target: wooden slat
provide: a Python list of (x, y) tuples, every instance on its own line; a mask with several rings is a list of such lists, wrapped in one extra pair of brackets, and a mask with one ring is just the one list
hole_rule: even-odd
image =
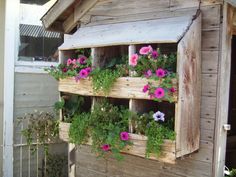
[(178, 56), (177, 71), (179, 75), (179, 97), (178, 102), (176, 106), (175, 129), (176, 133), (176, 158), (190, 153), (195, 151), (199, 148), (200, 130), (199, 126), (200, 124), (200, 106), (201, 84), (201, 53), (200, 55), (201, 47), (201, 13), (194, 21), (192, 25), (178, 45)]
[(204, 6), (200, 7), (202, 14), (202, 29), (203, 29), (219, 28), (220, 27), (221, 17), (221, 5), (215, 5), (211, 6)]
[[(126, 147), (124, 151), (121, 151), (128, 154), (135, 155), (141, 157), (145, 157), (146, 147), (147, 137), (141, 135), (133, 134), (129, 134), (129, 137), (133, 145), (129, 147)], [(149, 160), (150, 159), (156, 160), (168, 163), (175, 163), (175, 141), (165, 140), (162, 146), (162, 151), (160, 155), (158, 157), (154, 154), (150, 154)]]
[(75, 2), (75, 0), (58, 0), (52, 8), (42, 17), (42, 21), (45, 28), (49, 28), (63, 12)]
[(204, 96), (216, 96), (217, 92), (216, 94), (217, 86), (217, 74), (202, 74), (202, 93), (200, 93)]
[[(94, 92), (92, 86), (92, 81), (89, 79), (81, 79), (80, 81), (76, 82), (74, 78), (61, 79), (59, 82), (59, 91), (64, 92), (71, 93), (88, 96), (104, 96), (116, 98), (121, 98), (146, 99), (150, 100), (150, 96), (146, 93), (142, 93), (143, 86), (147, 84), (149, 82), (153, 83), (154, 86), (158, 86), (160, 84), (156, 81), (150, 80), (144, 79), (146, 78), (130, 77), (120, 77), (122, 78), (118, 78), (111, 89), (110, 93), (108, 95), (104, 95), (104, 93), (100, 91), (101, 92)], [(175, 79), (173, 79), (173, 84), (175, 87), (177, 83)], [(174, 101), (177, 101), (177, 96), (173, 96)]]
[(201, 99), (201, 117), (206, 118), (215, 119), (216, 113), (216, 97), (214, 97), (202, 96)]
[(182, 9), (195, 7), (199, 7), (200, 4), (200, 0), (170, 0), (170, 8), (171, 6), (170, 10)]
[(218, 27), (217, 29), (207, 30), (203, 30), (202, 33), (202, 51), (218, 51), (219, 49), (219, 42), (220, 32)]
[[(188, 28), (192, 20), (192, 16), (183, 16), (181, 17), (169, 18), (165, 19), (161, 19), (145, 21), (124, 23), (116, 24), (104, 25), (88, 27), (78, 29), (76, 33), (68, 38), (64, 43), (59, 49), (62, 50), (81, 48), (86, 48), (107, 46), (114, 45), (123, 45), (153, 43), (176, 43), (183, 36), (185, 32)], [(118, 34), (120, 35), (113, 35)]]
[(202, 73), (207, 74), (214, 74), (218, 73), (218, 66), (219, 56), (219, 52), (217, 51), (202, 51)]

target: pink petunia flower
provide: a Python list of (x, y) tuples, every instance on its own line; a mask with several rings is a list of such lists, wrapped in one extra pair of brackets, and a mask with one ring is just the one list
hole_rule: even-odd
[(120, 135), (120, 139), (124, 141), (125, 141), (129, 140), (129, 136), (128, 132), (121, 132)]
[(146, 47), (142, 47), (139, 52), (141, 55), (146, 55), (153, 52), (153, 50), (151, 46), (150, 45)]
[(82, 69), (79, 73), (79, 77), (82, 78), (86, 78), (88, 75), (89, 74), (86, 69)]
[(173, 87), (169, 89), (171, 93), (172, 91), (172, 93), (176, 92), (176, 88)]
[(166, 73), (164, 69), (160, 68), (156, 70), (156, 76), (160, 78), (161, 78), (165, 77)]
[(72, 65), (72, 59), (68, 59), (67, 61), (67, 65), (68, 67), (71, 63)]
[(109, 151), (110, 149), (110, 145), (109, 144), (106, 144), (102, 145), (102, 150), (105, 151)]
[(148, 78), (152, 76), (152, 71), (150, 69), (144, 73), (145, 77)]
[(150, 88), (150, 86), (148, 84), (143, 87), (143, 92), (146, 93)]
[(154, 93), (155, 97), (156, 98), (160, 99), (164, 97), (165, 96), (165, 92), (164, 89), (159, 87), (159, 88), (156, 89)]
[(133, 65), (133, 67), (137, 65), (138, 59), (139, 58), (137, 54), (134, 54), (130, 57), (129, 61), (130, 60), (129, 62), (132, 67)]
[(76, 65), (76, 61), (78, 60), (74, 59), (72, 61), (73, 66), (74, 65)]
[(157, 51), (153, 51), (152, 54), (152, 58), (157, 59), (159, 55)]

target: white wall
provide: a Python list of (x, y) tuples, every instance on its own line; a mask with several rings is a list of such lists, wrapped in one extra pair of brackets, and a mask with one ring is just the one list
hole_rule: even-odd
[(40, 20), (41, 18), (55, 2), (57, 0), (52, 0), (50, 1), (44, 5), (43, 6), (37, 5), (24, 4), (20, 4), (20, 17), (19, 15), (20, 24), (40, 25), (42, 25), (42, 24)]

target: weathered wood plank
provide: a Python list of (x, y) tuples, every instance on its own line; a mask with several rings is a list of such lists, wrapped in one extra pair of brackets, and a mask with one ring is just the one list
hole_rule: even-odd
[[(192, 16), (184, 16), (180, 17), (152, 20), (136, 22), (122, 23), (115, 24), (94, 26), (82, 28), (78, 29), (76, 33), (69, 37), (59, 48), (60, 50), (64, 50), (80, 48), (84, 48), (99, 47), (117, 45), (143, 44), (150, 43), (174, 43), (178, 42), (188, 28), (192, 21)], [(120, 35), (113, 35), (118, 34)]]
[(65, 10), (66, 9), (71, 6), (74, 2), (74, 0), (69, 0), (63, 1), (65, 0), (59, 0), (54, 6), (54, 7), (49, 10), (42, 18), (42, 21), (45, 28), (49, 28), (55, 21)]
[(214, 130), (215, 126), (215, 120), (209, 119), (201, 118), (201, 123), (200, 124), (201, 130)]
[(216, 97), (212, 97), (202, 96), (201, 99), (201, 117), (205, 118), (214, 119), (215, 119), (216, 113)]
[(202, 51), (202, 73), (207, 74), (207, 73), (211, 74), (215, 74), (218, 73), (218, 69), (219, 55), (219, 51)]
[(201, 0), (201, 6), (206, 6), (218, 4), (216, 5), (222, 5), (223, 4), (223, 0)]
[(202, 51), (218, 51), (219, 49), (219, 41), (220, 33), (219, 29), (212, 29), (210, 30), (203, 30), (202, 33)]
[(170, 0), (170, 10), (183, 9), (195, 7), (198, 8), (200, 4), (200, 0), (190, 0), (192, 1), (188, 0)]
[(215, 140), (215, 152), (214, 150), (215, 161), (213, 167), (213, 172), (214, 172), (213, 176), (222, 176), (224, 172), (225, 158), (226, 149), (227, 131), (224, 130), (223, 127), (224, 124), (227, 124), (228, 120), (229, 98), (230, 87), (231, 63), (232, 40), (232, 29), (234, 12), (234, 8), (230, 5), (228, 3), (224, 3), (223, 10), (223, 21), (221, 35), (220, 47), (221, 53), (221, 57), (219, 63), (219, 79), (217, 99), (217, 113), (216, 117)]
[[(59, 91), (64, 92), (77, 94), (81, 95), (92, 96), (104, 96), (118, 98), (125, 98), (142, 99), (146, 99), (150, 100), (150, 96), (146, 93), (143, 93), (142, 90), (143, 86), (147, 84), (149, 81), (148, 80), (144, 78), (132, 77), (120, 77), (122, 78), (118, 78), (114, 85), (111, 89), (110, 94), (106, 95), (102, 92), (94, 92), (92, 86), (92, 81), (88, 79), (84, 79), (77, 82), (76, 82), (74, 78), (69, 78), (60, 80), (59, 83)], [(159, 83), (155, 81), (151, 81), (150, 82), (154, 82), (152, 83), (158, 87)], [(174, 85), (177, 83), (176, 80), (172, 80)], [(176, 101), (178, 97), (174, 96), (174, 101)]]
[(204, 96), (216, 96), (217, 92), (216, 93), (217, 89), (217, 74), (202, 74), (202, 93), (200, 93)]
[(185, 35), (178, 45), (178, 55), (179, 59), (177, 65), (177, 71), (179, 75), (179, 98), (176, 107), (175, 123), (176, 139), (176, 158), (195, 151), (199, 148), (200, 128), (199, 129), (200, 121), (200, 106), (201, 84), (201, 53), (200, 55), (201, 47), (201, 13), (196, 19), (195, 19), (190, 27), (189, 31), (187, 31)]
[(214, 5), (212, 6), (204, 6), (200, 7), (202, 14), (202, 29), (220, 28), (218, 27), (220, 27), (221, 19), (221, 6), (219, 5)]

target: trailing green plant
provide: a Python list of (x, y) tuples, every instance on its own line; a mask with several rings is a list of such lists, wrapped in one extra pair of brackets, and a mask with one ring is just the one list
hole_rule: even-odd
[(32, 147), (31, 148), (32, 152), (35, 152), (36, 148), (36, 146), (32, 146), (34, 142), (35, 143), (39, 144), (44, 146), (44, 150), (45, 154), (48, 154), (48, 143), (53, 142), (58, 138), (59, 129), (58, 124), (58, 119), (57, 121), (52, 113), (44, 112), (36, 112), (34, 113), (26, 114), (25, 116), (18, 118), (19, 120), (24, 121), (24, 120), (28, 121), (28, 126), (26, 129), (22, 130), (22, 134), (26, 139), (27, 144)]
[(128, 110), (122, 107), (113, 106), (113, 105), (105, 101), (103, 101), (94, 105), (94, 108), (91, 114), (84, 113), (80, 115), (75, 116), (71, 125), (70, 132), (69, 134), (71, 142), (75, 143), (79, 145), (85, 143), (90, 137), (92, 141), (92, 151), (100, 157), (104, 157), (109, 156), (113, 157), (119, 160), (124, 159), (120, 152), (122, 150), (128, 145), (131, 145), (127, 131), (128, 131), (128, 120), (130, 114)]
[(93, 70), (91, 74), (92, 76), (92, 77), (93, 90), (96, 92), (102, 91), (105, 95), (108, 95), (112, 87), (118, 78), (122, 76), (123, 75), (121, 71), (120, 70), (104, 69), (96, 68), (98, 69)]
[(174, 124), (173, 119), (171, 119), (165, 120), (165, 114), (159, 111), (155, 113), (151, 111), (152, 112), (141, 114), (143, 115), (133, 114), (132, 117), (132, 123), (136, 133), (146, 135), (148, 138), (146, 148), (146, 157), (149, 157), (150, 153), (153, 153), (157, 155), (157, 156), (160, 155), (162, 148), (161, 150), (161, 145), (163, 144), (165, 139), (175, 140)]

